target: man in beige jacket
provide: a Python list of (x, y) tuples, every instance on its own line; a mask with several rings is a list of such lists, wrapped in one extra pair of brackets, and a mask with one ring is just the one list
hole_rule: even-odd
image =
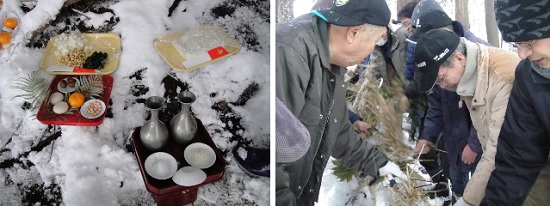
[(443, 30), (432, 30), (419, 38), (415, 52), (415, 80), (419, 91), (426, 92), (437, 84), (443, 89), (454, 91), (461, 96), (460, 107), (464, 102), (470, 112), (472, 122), (478, 133), (478, 137), (482, 146), (483, 153), (475, 171), (466, 186), (463, 196), (455, 205), (479, 205), (484, 196), (486, 184), (491, 173), (494, 169), (494, 158), (496, 151), (497, 140), (507, 107), (508, 100), (513, 83), (515, 69), (520, 60), (515, 53), (501, 49), (473, 43), (449, 31)]

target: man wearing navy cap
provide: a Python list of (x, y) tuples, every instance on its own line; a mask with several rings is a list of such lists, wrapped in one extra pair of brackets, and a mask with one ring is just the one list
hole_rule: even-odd
[(510, 92), (514, 79), (514, 70), (519, 61), (518, 57), (512, 52), (497, 48), (476, 44), (458, 36), (454, 32), (436, 29), (428, 32), (419, 37), (415, 51), (415, 81), (418, 91), (426, 92), (435, 86), (439, 86), (443, 89), (455, 92), (462, 97), (458, 107), (462, 107), (464, 102), (469, 111), (474, 126), (478, 133), (478, 139), (482, 146), (483, 153), (475, 171), (467, 184), (462, 197), (455, 205), (479, 205), (485, 193), (485, 187), (491, 172), (494, 168), (494, 156), (496, 152), (496, 143), (503, 120)]
[(497, 24), (504, 40), (511, 43), (517, 48), (519, 57), (523, 59), (516, 68), (514, 85), (511, 92), (503, 125), (498, 140), (498, 147), (495, 159), (496, 168), (491, 175), (486, 190), (486, 196), (481, 205), (550, 205), (550, 165), (548, 159), (550, 147), (550, 111), (549, 107), (550, 97), (550, 1), (530, 0), (496, 0), (494, 4)]
[(296, 161), (288, 163), (276, 163), (276, 204), (284, 206), (301, 205), (314, 205), (317, 200), (325, 166), (331, 156), (342, 161), (344, 165), (371, 177), (385, 176), (390, 173), (397, 177), (406, 178), (397, 165), (391, 161), (372, 144), (360, 138), (349, 121), (345, 100), (346, 84), (344, 78), (346, 67), (360, 63), (374, 48), (375, 43), (383, 34), (391, 16), (389, 8), (384, 0), (320, 0), (313, 8), (310, 14), (303, 15), (288, 23), (277, 25), (276, 36), (276, 97), (306, 126), (311, 138), (310, 147), (304, 156)]

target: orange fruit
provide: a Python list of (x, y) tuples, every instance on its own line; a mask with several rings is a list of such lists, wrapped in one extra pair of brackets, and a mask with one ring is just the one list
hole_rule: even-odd
[(76, 92), (72, 94), (69, 97), (68, 101), (70, 106), (76, 108), (80, 108), (83, 104), (85, 101), (85, 97), (82, 93)]
[(18, 24), (17, 20), (16, 20), (12, 18), (6, 18), (4, 21), (4, 25), (9, 28), (14, 29)]
[(11, 34), (7, 32), (3, 32), (1, 33), (0, 34), (0, 43), (2, 44), (6, 44), (10, 43), (11, 39)]

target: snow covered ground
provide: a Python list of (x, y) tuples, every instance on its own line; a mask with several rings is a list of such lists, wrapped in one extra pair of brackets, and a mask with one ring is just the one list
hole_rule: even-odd
[[(97, 6), (113, 10), (101, 13), (90, 9), (49, 27), (32, 40), (33, 32), (37, 31), (60, 14), (65, 0), (39, 1), (23, 5), (19, 0), (5, 0), (0, 13), (4, 15), (10, 10), (18, 15), (20, 22), (12, 40), (13, 47), (0, 51), (0, 183), (0, 205), (42, 204), (49, 205), (154, 205), (154, 200), (145, 188), (136, 160), (129, 146), (129, 139), (134, 128), (145, 124), (148, 113), (142, 101), (150, 96), (165, 96), (169, 76), (187, 84), (197, 97), (192, 109), (197, 118), (201, 120), (216, 144), (223, 152), (227, 166), (222, 180), (201, 187), (195, 205), (269, 205), (269, 178), (251, 178), (238, 168), (229, 151), (238, 141), (266, 148), (269, 144), (269, 1), (254, 0), (244, 1), (218, 0), (205, 1), (197, 0), (110, 0), (99, 1)], [(121, 36), (122, 51), (118, 68), (111, 75), (114, 79), (110, 108), (103, 123), (97, 127), (44, 125), (31, 116), (32, 112), (24, 107), (25, 99), (13, 97), (22, 92), (12, 87), (14, 80), (28, 75), (33, 71), (40, 70), (39, 63), (45, 51), (45, 47), (34, 48), (46, 34), (56, 33), (68, 28), (77, 30), (86, 27), (92, 31), (104, 29)], [(180, 72), (172, 70), (153, 48), (153, 39), (184, 29), (204, 24), (220, 26), (242, 45), (240, 52), (228, 58), (189, 72)], [(250, 85), (258, 85), (244, 104), (235, 104)], [(213, 106), (221, 102), (226, 102), (230, 112), (222, 113)], [(55, 76), (42, 73), (43, 78), (50, 80)], [(21, 7), (32, 9), (25, 12)], [(235, 129), (235, 120), (240, 126)]]

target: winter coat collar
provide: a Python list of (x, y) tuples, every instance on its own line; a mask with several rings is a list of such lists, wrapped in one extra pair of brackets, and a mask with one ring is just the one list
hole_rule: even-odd
[(316, 16), (312, 15), (313, 16), (312, 25), (314, 32), (314, 33), (316, 40), (315, 42), (319, 44), (317, 46), (320, 57), (321, 62), (324, 68), (331, 68), (329, 52), (328, 43), (328, 23), (324, 21)]
[(467, 56), (466, 61), (465, 71), (457, 87), (457, 94), (464, 96), (473, 96), (476, 89), (476, 85), (478, 74), (478, 46), (474, 43), (469, 41), (462, 37), (460, 41), (466, 45)]

